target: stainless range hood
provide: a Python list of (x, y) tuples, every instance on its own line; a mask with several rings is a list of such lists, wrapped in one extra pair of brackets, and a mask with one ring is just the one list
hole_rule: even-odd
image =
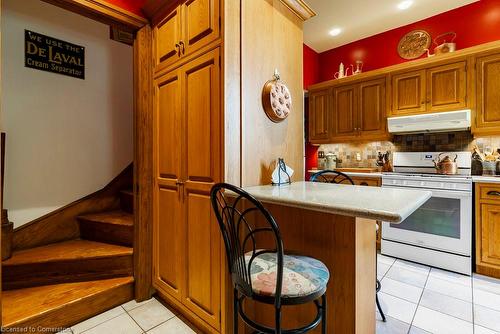
[(395, 134), (427, 133), (434, 132), (445, 132), (469, 130), (471, 126), (471, 110), (469, 109), (456, 111), (424, 114), (411, 116), (389, 117), (388, 120), (388, 132)]

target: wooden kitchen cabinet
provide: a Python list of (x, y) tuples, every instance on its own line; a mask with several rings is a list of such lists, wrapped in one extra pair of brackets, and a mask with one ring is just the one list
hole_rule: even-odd
[(179, 60), (181, 56), (180, 47), (179, 43), (182, 39), (181, 12), (181, 7), (176, 7), (153, 29), (154, 39), (156, 41), (155, 46), (155, 64), (157, 65), (161, 63), (167, 66), (172, 64)]
[(386, 102), (386, 81), (385, 76), (368, 81), (359, 82), (354, 84), (339, 86), (333, 88), (333, 116), (332, 133), (331, 140), (336, 141), (361, 140), (379, 140), (388, 138), (386, 122), (386, 115), (387, 111)]
[(466, 76), (467, 65), (466, 61), (463, 61), (454, 63), (436, 66), (414, 71), (397, 73), (391, 76), (392, 88), (392, 101), (391, 116), (398, 116), (450, 111), (462, 109), (466, 108), (468, 104), (467, 97), (467, 74)]
[(485, 275), (500, 278), (500, 184), (476, 183), (476, 257), (476, 272)]
[(386, 95), (386, 77), (368, 81), (364, 81), (359, 84), (359, 96), (358, 101), (359, 105), (358, 120), (358, 129), (360, 136), (366, 139), (378, 139), (387, 137), (387, 125), (386, 116), (387, 112)]
[(354, 84), (355, 85), (350, 85), (335, 87), (333, 89), (333, 124), (332, 139), (341, 140), (349, 139), (358, 135), (358, 104), (357, 100), (358, 94), (358, 85)]
[(427, 87), (426, 110), (428, 112), (435, 112), (457, 110), (467, 108), (467, 98), (466, 69), (467, 65), (465, 61), (456, 63), (434, 67), (427, 70)]
[[(355, 184), (356, 185), (364, 186), (368, 186), (381, 187), (381, 178), (379, 177), (365, 177), (351, 176), (351, 178)], [(376, 244), (377, 244), (376, 248), (380, 251), (381, 245), (382, 225), (380, 221), (376, 221), (379, 228), (377, 235)]]
[(220, 0), (190, 0), (182, 2), (168, 13), (153, 29), (155, 45), (155, 65), (159, 65), (163, 68), (173, 64), (180, 59), (192, 54), (220, 37)]
[(500, 53), (497, 53), (476, 58), (476, 115), (474, 131), (474, 135), (492, 135), (500, 133)]
[(417, 70), (419, 71), (405, 72), (392, 75), (392, 115), (403, 115), (421, 113), (425, 112), (426, 108), (425, 103), (425, 96), (426, 84), (425, 71), (421, 70)]
[(220, 49), (217, 48), (198, 57), (173, 71), (161, 76), (155, 82), (155, 114), (154, 153), (155, 179), (153, 233), (153, 284), (169, 302), (194, 315), (217, 331), (221, 329), (222, 267), (222, 254), (220, 234), (216, 220), (211, 210), (210, 197), (210, 189), (217, 182), (222, 181), (222, 143), (220, 81)]
[(327, 143), (330, 141), (331, 133), (331, 101), (332, 97), (330, 88), (322, 91), (311, 92), (309, 96), (309, 141), (314, 144)]

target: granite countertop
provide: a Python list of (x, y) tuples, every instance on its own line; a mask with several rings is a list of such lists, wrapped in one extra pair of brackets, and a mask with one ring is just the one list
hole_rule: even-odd
[(335, 214), (378, 220), (394, 223), (400, 223), (428, 200), (431, 196), (431, 192), (422, 190), (385, 188), (309, 182), (300, 181), (289, 185), (275, 186), (270, 185), (247, 187), (243, 189), (263, 202), (278, 204)]
[(500, 183), (500, 176), (493, 176), (495, 175), (488, 176), (484, 175), (486, 176), (472, 176), (472, 178), (473, 182), (480, 183)]

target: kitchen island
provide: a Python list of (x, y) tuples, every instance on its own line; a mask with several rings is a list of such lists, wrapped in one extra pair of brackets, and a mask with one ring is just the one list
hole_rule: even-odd
[[(395, 223), (399, 223), (415, 211), (431, 197), (431, 192), (427, 191), (356, 186), (306, 182), (296, 182), (289, 185), (244, 187), (244, 189), (262, 202), (275, 218), (281, 232), (286, 253), (295, 253), (316, 258), (325, 263), (331, 273), (327, 292), (328, 304), (327, 313), (328, 333), (357, 334), (375, 334), (376, 235), (375, 226), (377, 220)], [(306, 323), (314, 317), (315, 307), (311, 304), (285, 308), (283, 314), (284, 328), (297, 327)], [(273, 308), (266, 305), (251, 303), (246, 308), (256, 320), (271, 325), (274, 318)]]

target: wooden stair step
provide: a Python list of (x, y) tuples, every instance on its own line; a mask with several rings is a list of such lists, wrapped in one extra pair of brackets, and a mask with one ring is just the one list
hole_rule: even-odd
[(133, 275), (133, 248), (85, 240), (71, 240), (14, 252), (11, 258), (2, 262), (2, 282), (4, 290), (17, 289), (36, 286), (69, 282), (74, 282)]
[(133, 277), (123, 277), (110, 279), (72, 283), (66, 283), (6, 291), (2, 292), (2, 327), (7, 328), (17, 328), (24, 327), (45, 328), (68, 327), (128, 301), (133, 298), (133, 291), (134, 281)]
[(134, 197), (133, 192), (130, 188), (130, 190), (124, 190), (120, 191), (120, 201), (121, 209), (126, 212), (133, 214), (134, 212)]
[(90, 214), (79, 216), (78, 219), (80, 222), (80, 232), (81, 238), (91, 240), (111, 243), (120, 245), (131, 246), (133, 245), (134, 226), (134, 215), (121, 210), (116, 211), (112, 211)]

